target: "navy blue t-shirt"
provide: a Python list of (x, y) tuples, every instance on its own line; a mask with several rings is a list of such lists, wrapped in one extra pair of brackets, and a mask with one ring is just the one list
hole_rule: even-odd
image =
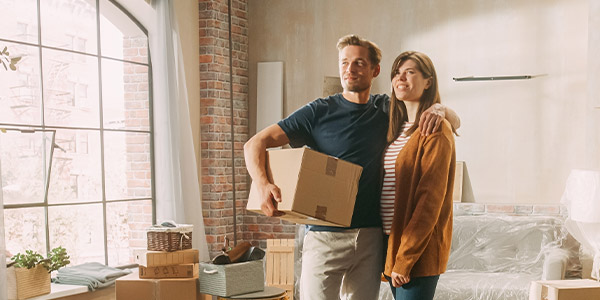
[[(382, 224), (380, 214), (381, 173), (383, 160), (382, 155), (387, 144), (386, 139), (388, 124), (388, 117), (389, 97), (385, 95), (371, 95), (367, 104), (358, 104), (348, 101), (340, 93), (326, 98), (320, 98), (302, 107), (278, 123), (286, 134), (292, 147), (298, 147), (307, 146), (319, 152), (345, 160), (362, 166), (363, 170), (360, 178), (351, 225), (351, 228), (378, 227)], [(334, 227), (320, 226), (313, 226), (310, 230), (334, 230)]]

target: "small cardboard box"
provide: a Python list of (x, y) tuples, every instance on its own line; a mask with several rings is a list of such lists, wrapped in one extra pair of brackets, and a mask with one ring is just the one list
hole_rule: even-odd
[(583, 300), (600, 299), (600, 282), (588, 279), (583, 279), (579, 280), (562, 280), (540, 281), (535, 281), (531, 282), (529, 300)]
[(253, 261), (221, 265), (217, 265), (210, 263), (200, 263), (199, 280), (199, 291), (202, 293), (224, 297), (260, 291), (264, 290), (264, 271), (262, 259)]
[(138, 272), (133, 273), (116, 280), (116, 300), (169, 300), (173, 299), (182, 300), (196, 300), (198, 296), (198, 278), (174, 279), (140, 279)]
[(157, 251), (149, 251), (145, 250), (140, 252), (141, 253), (136, 254), (136, 263), (149, 267), (168, 266), (172, 265), (189, 264), (199, 263), (199, 249), (188, 249), (186, 250), (180, 250), (171, 252)]
[(185, 264), (153, 267), (139, 266), (139, 277), (146, 279), (176, 278), (191, 278), (198, 277), (198, 263), (194, 264)]
[[(306, 148), (267, 151), (266, 158), (266, 168), (268, 179), (280, 188), (281, 192), (282, 202), (278, 204), (278, 210), (286, 213), (279, 218), (295, 223), (346, 227), (351, 225), (352, 218), (360, 176), (362, 172), (362, 167), (319, 152)], [(260, 202), (256, 186), (252, 183), (247, 206), (247, 210), (261, 213)]]

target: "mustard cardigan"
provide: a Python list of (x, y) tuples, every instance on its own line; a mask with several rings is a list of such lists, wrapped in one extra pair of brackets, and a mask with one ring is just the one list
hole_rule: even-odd
[(445, 272), (450, 252), (452, 233), (452, 210), (453, 202), (452, 198), (455, 167), (455, 148), (453, 132), (448, 122), (444, 120), (441, 130), (428, 136), (422, 136), (418, 130), (414, 132), (398, 156), (395, 165), (396, 187), (394, 214), (387, 251), (384, 274), (388, 276), (393, 272), (414, 277), (432, 276), (441, 274)]

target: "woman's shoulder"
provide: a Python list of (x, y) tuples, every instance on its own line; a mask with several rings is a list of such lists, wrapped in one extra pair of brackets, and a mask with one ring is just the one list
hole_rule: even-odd
[[(422, 142), (426, 142), (430, 140), (439, 139), (445, 139), (453, 142), (454, 140), (454, 133), (451, 125), (448, 120), (444, 119), (443, 119), (439, 129), (435, 132), (425, 137), (424, 141)], [(418, 132), (418, 128), (415, 132), (416, 133)]]
[(453, 130), (452, 126), (448, 120), (447, 119), (443, 119), (442, 122), (440, 129), (441, 132), (446, 135), (447, 134), (451, 135), (453, 134)]

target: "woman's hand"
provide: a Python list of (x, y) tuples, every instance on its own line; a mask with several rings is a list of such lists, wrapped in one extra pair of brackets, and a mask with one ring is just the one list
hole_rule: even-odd
[(422, 135), (427, 136), (439, 130), (440, 126), (445, 118), (446, 116), (445, 112), (445, 108), (441, 103), (436, 103), (423, 112), (420, 117), (419, 126)]
[(397, 288), (401, 286), (410, 282), (410, 276), (406, 275), (402, 275), (394, 272), (393, 271), (391, 275), (392, 285)]

